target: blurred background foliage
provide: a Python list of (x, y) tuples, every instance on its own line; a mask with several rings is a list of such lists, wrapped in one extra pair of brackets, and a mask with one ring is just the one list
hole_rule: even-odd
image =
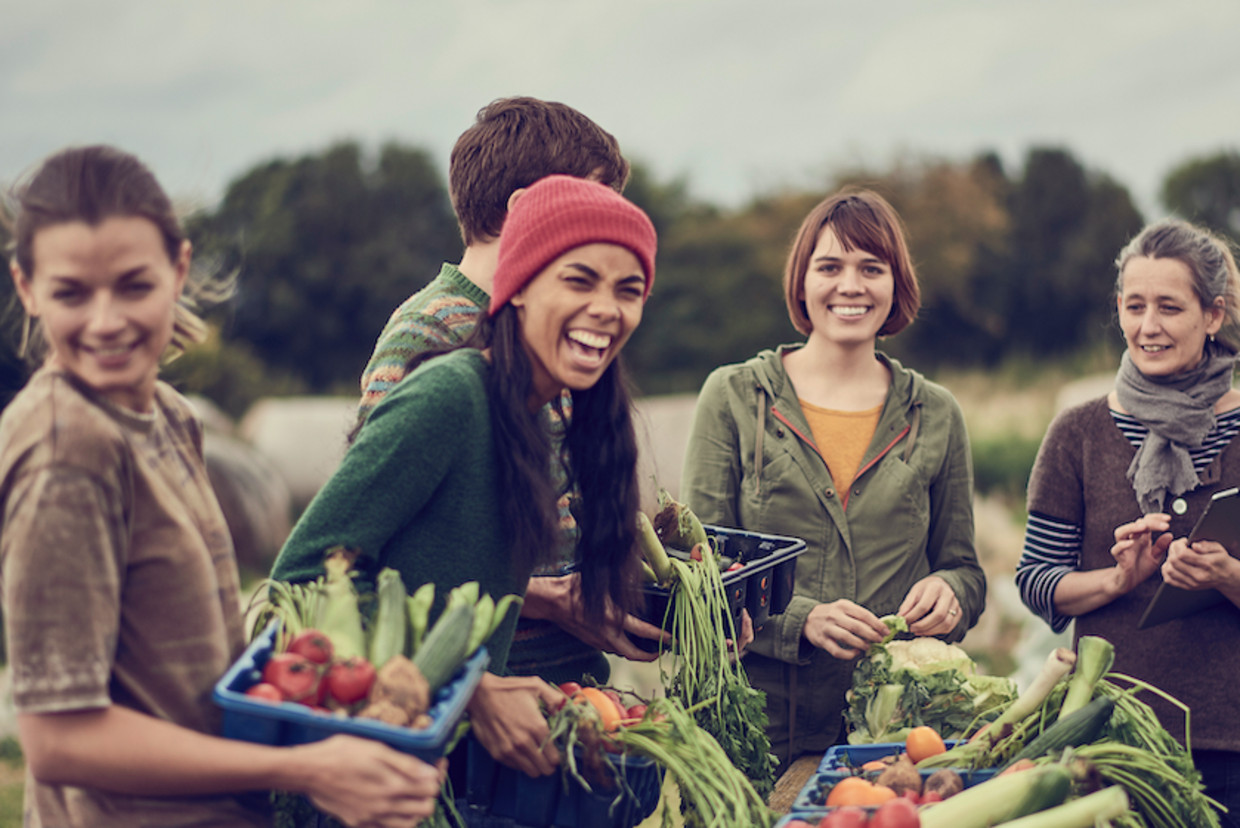
[[(881, 347), (929, 374), (1091, 358), (1112, 366), (1122, 344), (1114, 326), (1114, 256), (1144, 221), (1170, 213), (1205, 224), (1234, 240), (1240, 238), (1240, 152), (1187, 159), (1165, 176), (1159, 216), (1143, 216), (1124, 185), (1098, 170), (1088, 169), (1065, 147), (1034, 147), (1017, 169), (1006, 169), (995, 152), (961, 160), (905, 155), (883, 169), (840, 169), (798, 190), (766, 192), (742, 206), (728, 209), (696, 199), (685, 179), (660, 180), (638, 161), (625, 194), (648, 211), (659, 231), (658, 279), (651, 303), (625, 354), (640, 394), (694, 393), (710, 369), (798, 337), (786, 317), (781, 282), (785, 256), (802, 217), (818, 200), (846, 183), (872, 187), (889, 199), (904, 218), (923, 289), (920, 320)], [(442, 261), (458, 261), (462, 247), (442, 174), (427, 151), (393, 142), (370, 152), (355, 142), (342, 142), (302, 157), (266, 160), (233, 180), (219, 204), (190, 211), (185, 223), (201, 266), (236, 277), (235, 296), (206, 314), (215, 331), (209, 342), (168, 366), (167, 377), (183, 390), (205, 396), (237, 418), (259, 397), (295, 394), (357, 394), (358, 377), (391, 310), (435, 276)], [(0, 403), (19, 387), (26, 373), (15, 353), (21, 316), (5, 279), (0, 300), (10, 309), (0, 350)], [(1008, 466), (1028, 469), (1037, 440), (977, 452), (979, 487), (1001, 477)]]

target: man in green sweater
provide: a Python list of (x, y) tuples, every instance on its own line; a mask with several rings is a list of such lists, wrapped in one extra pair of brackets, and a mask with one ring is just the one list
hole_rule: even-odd
[[(459, 265), (444, 263), (435, 279), (396, 308), (379, 337), (372, 356), (362, 375), (357, 427), (361, 427), (379, 401), (405, 377), (409, 360), (418, 354), (465, 341), (489, 305), (500, 235), (513, 195), (549, 174), (563, 174), (600, 181), (620, 193), (628, 179), (629, 167), (614, 137), (581, 113), (563, 104), (526, 97), (499, 99), (480, 110), (475, 123), (459, 137), (450, 156), (449, 189), (465, 246)], [(570, 509), (570, 493), (560, 500), (562, 542), (555, 564), (538, 570), (530, 581), (507, 663), (511, 674), (536, 675), (556, 684), (588, 675), (605, 682), (611, 670), (603, 652), (648, 662), (656, 656), (633, 645), (627, 634), (657, 639), (660, 630), (635, 617), (616, 613), (613, 625), (601, 628), (583, 623), (578, 576), (566, 573), (576, 559), (577, 530)], [(548, 410), (548, 425), (555, 437), (562, 434), (563, 426)], [(566, 474), (557, 462), (556, 479), (563, 482)]]

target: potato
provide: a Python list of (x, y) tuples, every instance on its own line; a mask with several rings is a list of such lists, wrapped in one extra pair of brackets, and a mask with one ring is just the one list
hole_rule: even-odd
[(429, 685), (419, 669), (413, 662), (403, 655), (397, 655), (390, 658), (378, 671), (368, 699), (371, 704), (382, 702), (390, 703), (405, 713), (408, 721), (412, 721), (422, 714), (426, 713), (429, 707)]
[(964, 787), (962, 778), (955, 770), (944, 768), (936, 771), (927, 778), (923, 787), (923, 792), (935, 791), (945, 799), (962, 791)]
[(922, 778), (917, 769), (907, 755), (902, 754), (899, 758), (885, 769), (875, 780), (875, 784), (885, 786), (892, 789), (899, 796), (910, 790), (920, 794), (922, 790)]

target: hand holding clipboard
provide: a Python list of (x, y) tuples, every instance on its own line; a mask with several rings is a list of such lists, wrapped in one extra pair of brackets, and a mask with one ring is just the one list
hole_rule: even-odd
[[(1240, 489), (1233, 488), (1215, 493), (1187, 539), (1190, 544), (1198, 540), (1212, 540), (1224, 545), (1232, 556), (1240, 558)], [(1201, 610), (1227, 600), (1221, 593), (1214, 589), (1189, 590), (1176, 587), (1164, 582), (1159, 587), (1138, 623), (1138, 629), (1145, 629)]]

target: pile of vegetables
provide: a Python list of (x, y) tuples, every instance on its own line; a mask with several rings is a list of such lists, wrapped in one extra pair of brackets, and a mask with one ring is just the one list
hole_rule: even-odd
[(377, 576), (373, 616), (365, 617), (351, 574), (355, 554), (341, 547), (326, 553), (324, 577), (302, 585), (270, 580), (255, 630), (276, 618), (281, 622), (273, 653), (263, 667), (262, 680), (245, 691), (252, 698), (300, 703), (320, 712), (376, 719), (392, 725), (420, 729), (432, 724), (427, 712), (437, 691), (450, 681), (495, 629), (518, 596), (505, 596), (498, 604), (473, 581), (451, 590), (444, 610), (428, 630), (430, 609), (434, 598), (434, 583), (424, 584), (410, 597), (397, 571), (386, 567)]
[[(1035, 786), (1035, 781), (1052, 774), (1067, 781), (1062, 808), (1086, 811), (1085, 801), (1106, 806), (1093, 817), (1108, 820), (1118, 828), (1209, 828), (1220, 825), (1214, 803), (1204, 795), (1200, 777), (1191, 760), (1190, 746), (1182, 746), (1162, 727), (1149, 705), (1137, 698), (1138, 690), (1166, 697), (1185, 711), (1186, 734), (1190, 733), (1187, 708), (1155, 687), (1110, 670), (1114, 655), (1112, 644), (1097, 636), (1082, 636), (1075, 652), (1062, 648), (1051, 653), (1040, 676), (993, 720), (962, 744), (917, 763), (917, 768), (1001, 768), (999, 775), (948, 801), (966, 800), (941, 813), (936, 805), (922, 813), (922, 826), (963, 828), (996, 824), (1002, 806), (1010, 807), (1014, 794)], [(1068, 823), (1049, 820), (1040, 822), (1030, 815), (1030, 826), (1060, 826)], [(978, 821), (990, 814), (990, 822)]]
[[(1060, 648), (1050, 654), (1039, 677), (1015, 699), (1001, 703), (993, 720), (972, 728), (963, 742), (947, 750), (928, 740), (914, 749), (911, 730), (904, 754), (842, 771), (856, 775), (823, 781), (823, 801), (831, 810), (814, 828), (916, 826), (923, 828), (1092, 828), (1097, 825), (1118, 828), (1209, 828), (1220, 825), (1214, 802), (1206, 797), (1188, 745), (1181, 745), (1161, 725), (1149, 706), (1136, 696), (1141, 691), (1158, 694), (1185, 710), (1185, 734), (1190, 734), (1187, 709), (1153, 686), (1111, 671), (1115, 651), (1107, 640), (1094, 636), (1080, 637), (1076, 651)], [(879, 820), (882, 803), (907, 798), (921, 802), (915, 822)], [(956, 770), (994, 770), (996, 775), (971, 787), (942, 781)]]
[(892, 615), (884, 618), (891, 632), (884, 642), (872, 646), (855, 666), (845, 714), (849, 729), (848, 741), (853, 744), (902, 742), (913, 727), (930, 726), (947, 739), (956, 739), (998, 716), (1000, 710), (1017, 697), (1017, 684), (1008, 678), (978, 674), (975, 664), (962, 648), (932, 637), (892, 640), (894, 633), (908, 631), (904, 618)]
[[(428, 712), (436, 695), (477, 652), (521, 598), (510, 594), (496, 601), (473, 581), (450, 590), (443, 610), (431, 625), (430, 612), (435, 596), (435, 584), (425, 583), (409, 596), (397, 570), (384, 567), (376, 577), (374, 594), (359, 595), (354, 583), (355, 551), (339, 546), (325, 553), (323, 576), (314, 581), (294, 584), (270, 579), (257, 593), (252, 637), (276, 619), (280, 622), (273, 651), (263, 669), (262, 680), (245, 691), (251, 698), (302, 704), (325, 715), (371, 718), (393, 726), (420, 729), (432, 724)], [(272, 795), (278, 828), (309, 824), (334, 825), (336, 821), (320, 817), (305, 798), (278, 792)], [(461, 823), (446, 785), (437, 812), (428, 826), (446, 826)], [(464, 735), (469, 723), (461, 721), (445, 748), (446, 753)]]
[[(670, 592), (668, 615), (661, 626), (670, 632), (675, 662), (671, 668), (664, 661), (660, 671), (668, 697), (693, 713), (698, 725), (712, 736), (762, 799), (774, 789), (777, 761), (770, 751), (764, 693), (751, 686), (741, 662), (726, 642), (739, 640), (721, 573), (737, 562), (720, 566), (719, 557), (703, 527), (691, 510), (660, 489), (658, 495), (660, 510), (653, 521), (639, 513), (641, 549), (656, 581)], [(687, 550), (688, 555), (669, 554), (669, 550)]]
[[(581, 687), (572, 682), (560, 687), (572, 695), (548, 716), (551, 735), (563, 757), (564, 771), (589, 791), (616, 791), (613, 807), (635, 794), (627, 789), (621, 761), (611, 761), (608, 757), (641, 757), (657, 763), (676, 780), (686, 825), (714, 828), (768, 828), (776, 817), (712, 736), (699, 727), (693, 713), (673, 698), (641, 699), (626, 708), (619, 693), (611, 688)], [(663, 823), (671, 824), (672, 816), (667, 802), (663, 802)]]

